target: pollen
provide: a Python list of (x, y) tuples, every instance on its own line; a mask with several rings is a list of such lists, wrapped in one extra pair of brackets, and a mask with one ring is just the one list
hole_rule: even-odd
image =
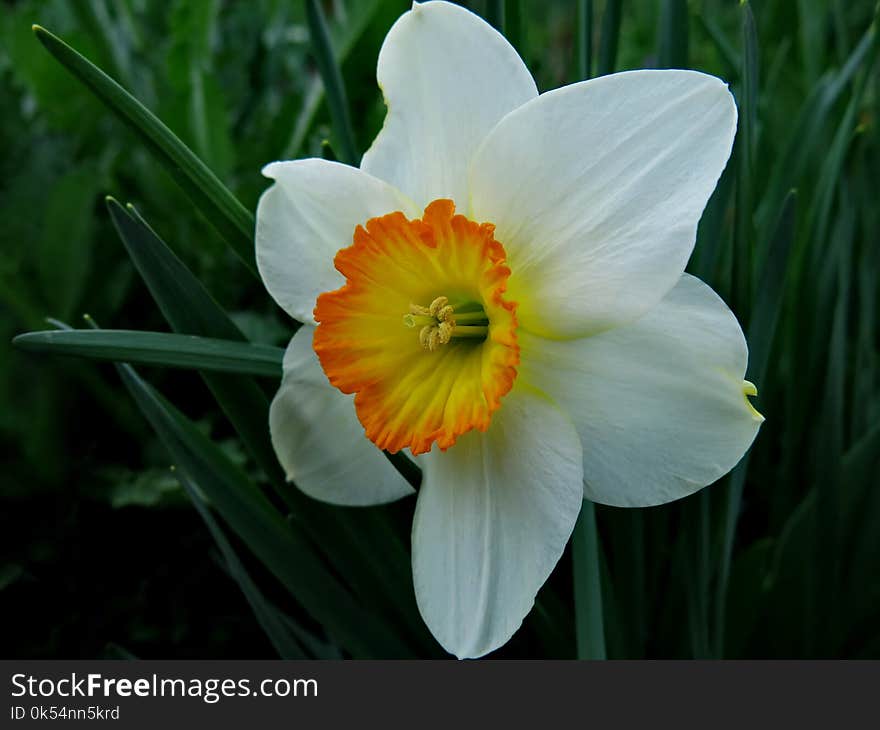
[(354, 231), (352, 245), (337, 252), (335, 267), (347, 279), (343, 288), (320, 295), (314, 312), (318, 325), (314, 339), (314, 348), (330, 382), (344, 393), (355, 394), (355, 409), (368, 437), (379, 447), (394, 452), (407, 447), (415, 454), (429, 451), (435, 443), (443, 450), (451, 446), (460, 435), (472, 429), (485, 430), (516, 377), (520, 354), (516, 334), (516, 305), (504, 298), (510, 272), (502, 244), (495, 240), (492, 223), (478, 223), (456, 213), (452, 200), (435, 200), (425, 210), (421, 219), (408, 219), (400, 211), (368, 220)]

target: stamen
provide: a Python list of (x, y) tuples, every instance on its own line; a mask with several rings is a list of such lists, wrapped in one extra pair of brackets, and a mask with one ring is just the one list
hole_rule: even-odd
[(439, 318), (438, 314), (440, 310), (448, 305), (448, 298), (444, 296), (440, 296), (433, 300), (429, 308), (429, 311), (432, 316)]
[(410, 303), (409, 308), (410, 314), (422, 316), (432, 316), (429, 309), (425, 307)]
[[(488, 333), (489, 320), (482, 306), (478, 302), (467, 301), (458, 306), (464, 311), (460, 314), (456, 313), (456, 307), (450, 304), (448, 297), (440, 296), (433, 300), (428, 307), (411, 303), (409, 307), (409, 312), (403, 316), (403, 324), (410, 328), (419, 327), (419, 341), (422, 348), (428, 351), (435, 351), (439, 346), (447, 344), (454, 338), (485, 338)], [(468, 324), (458, 325), (459, 320)]]

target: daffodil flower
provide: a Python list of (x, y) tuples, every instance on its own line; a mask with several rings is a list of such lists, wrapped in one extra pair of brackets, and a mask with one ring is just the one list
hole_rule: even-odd
[(388, 110), (383, 129), (357, 168), (318, 159), (272, 162), (263, 171), (274, 183), (259, 200), (256, 235), (257, 262), (267, 289), (282, 308), (303, 323), (285, 353), (283, 382), (271, 406), (270, 427), (274, 448), (290, 480), (314, 498), (342, 505), (371, 505), (414, 493), (380, 450), (409, 452), (423, 470), (412, 530), (412, 562), (416, 600), (426, 624), (443, 647), (459, 657), (478, 657), (504, 644), (516, 631), (563, 552), (585, 497), (604, 504), (633, 507), (661, 504), (693, 493), (727, 473), (749, 448), (762, 419), (748, 401), (755, 387), (744, 380), (748, 348), (734, 314), (708, 286), (683, 272), (694, 245), (699, 217), (728, 159), (736, 128), (736, 104), (723, 81), (692, 71), (643, 70), (605, 76), (541, 94), (514, 48), (488, 24), (455, 4), (417, 3), (393, 25), (379, 54), (378, 79)]

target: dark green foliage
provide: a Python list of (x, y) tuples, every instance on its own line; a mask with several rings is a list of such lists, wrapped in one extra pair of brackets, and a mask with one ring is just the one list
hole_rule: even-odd
[[(259, 168), (275, 159), (321, 155), (356, 161), (382, 124), (383, 107), (374, 77), (378, 45), (407, 3), (402, 0), (220, 3), (216, 0), (158, 2), (28, 0), (4, 5), (0, 29), (0, 302), (0, 334), (22, 348), (0, 353), (0, 437), (3, 448), (0, 585), (4, 607), (21, 625), (7, 653), (19, 656), (441, 656), (421, 622), (412, 593), (408, 546), (413, 500), (382, 508), (342, 509), (316, 503), (285, 482), (268, 441), (267, 412), (284, 346), (297, 325), (277, 310), (251, 273), (253, 210), (265, 183)], [(691, 67), (725, 78), (739, 103), (739, 130), (733, 155), (701, 222), (690, 271), (710, 283), (736, 311), (750, 344), (749, 378), (759, 386), (755, 405), (767, 419), (748, 457), (722, 482), (680, 502), (640, 511), (597, 507), (583, 514), (571, 546), (520, 631), (499, 656), (718, 657), (880, 657), (880, 227), (880, 80), (874, 0), (648, 2), (483, 0), (467, 4), (506, 32), (534, 72), (540, 89), (618, 70), (647, 67)], [(108, 330), (47, 330), (45, 316), (72, 319), (88, 311)], [(145, 372), (80, 360), (44, 357), (47, 352), (138, 363)], [(141, 214), (104, 195), (135, 201)]]

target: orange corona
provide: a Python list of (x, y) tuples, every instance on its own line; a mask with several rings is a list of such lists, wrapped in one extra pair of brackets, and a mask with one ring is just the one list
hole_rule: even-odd
[(502, 398), (513, 387), (519, 358), (516, 329), (515, 303), (503, 299), (510, 271), (503, 246), (494, 239), (494, 224), (477, 223), (457, 214), (451, 200), (440, 199), (428, 204), (421, 219), (408, 220), (401, 211), (371, 219), (354, 231), (353, 244), (337, 253), (334, 266), (347, 278), (343, 288), (320, 295), (314, 312), (318, 324), (313, 345), (329, 381), (343, 392), (355, 394), (355, 408), (368, 437), (379, 447), (394, 453), (408, 446), (414, 455), (429, 451), (435, 441), (444, 450), (453, 445), (458, 436), (474, 428), (485, 431)]

